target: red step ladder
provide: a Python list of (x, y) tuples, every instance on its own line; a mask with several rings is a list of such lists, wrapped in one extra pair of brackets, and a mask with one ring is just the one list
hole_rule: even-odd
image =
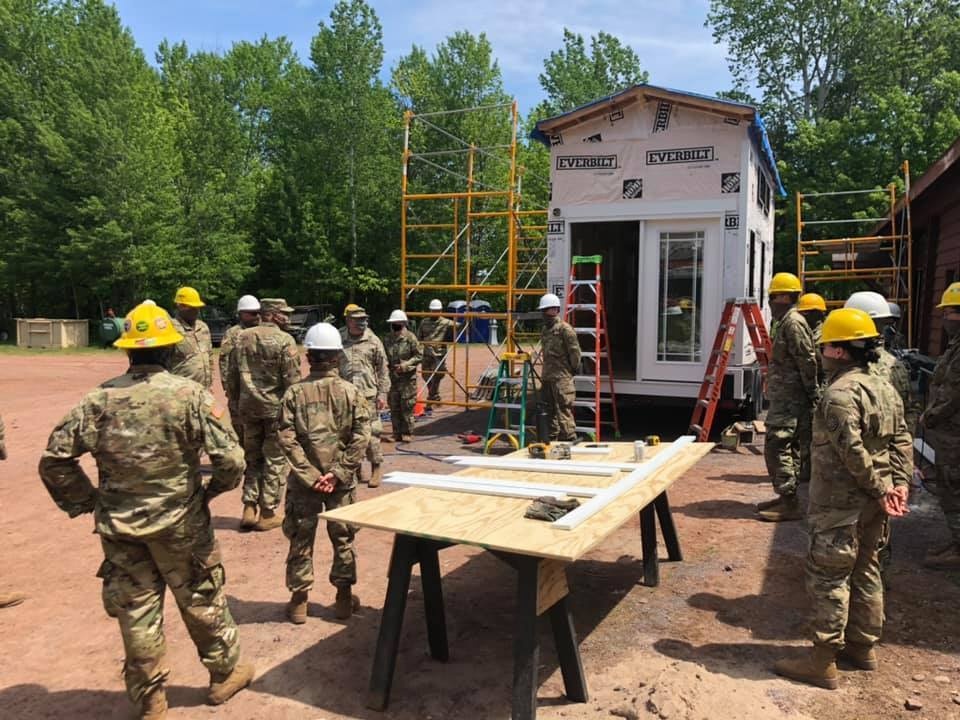
[(718, 330), (692, 417), (689, 431), (701, 442), (707, 441), (722, 390), (723, 384), (741, 315), (743, 318), (759, 363), (765, 391), (769, 360), (772, 352), (770, 339), (759, 304), (752, 298), (729, 299), (724, 306)]

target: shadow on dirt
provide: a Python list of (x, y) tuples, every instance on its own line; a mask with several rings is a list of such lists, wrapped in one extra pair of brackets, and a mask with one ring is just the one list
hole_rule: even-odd
[[(0, 705), (6, 718), (65, 718), (64, 708), (70, 708), (70, 716), (97, 718), (101, 720), (127, 720), (134, 716), (134, 706), (128, 699), (125, 692), (119, 691), (74, 689), (62, 691), (51, 691), (39, 684), (20, 684), (0, 690)], [(170, 709), (186, 707), (197, 708), (206, 705), (207, 688), (178, 686), (167, 686), (166, 691)]]
[[(395, 719), (504, 717), (509, 714), (513, 663), (512, 647), (515, 574), (509, 567), (489, 554), (478, 554), (442, 577), (451, 660), (447, 663), (436, 662), (428, 656), (422, 591), (415, 575), (411, 584), (388, 716)], [(255, 683), (252, 689), (292, 699), (326, 711), (359, 718), (382, 719), (384, 715), (364, 707), (379, 623), (379, 610), (365, 605), (350, 621), (306, 651), (265, 672)], [(579, 641), (586, 639), (628, 592), (640, 582), (643, 567), (637, 562), (610, 562), (584, 561), (573, 564), (569, 571), (572, 607)], [(283, 604), (246, 601), (230, 597), (230, 606), (239, 623), (276, 622), (283, 619)], [(541, 618), (541, 683), (558, 669), (553, 639), (546, 618)], [(320, 622), (331, 621), (331, 608), (311, 603), (309, 620), (302, 630), (307, 633)], [(494, 687), (503, 700), (495, 706), (474, 704)], [(561, 705), (570, 702), (546, 689), (542, 704)], [(329, 681), (337, 683), (338, 693), (323, 692)], [(307, 675), (317, 679), (307, 686), (299, 679)], [(578, 705), (570, 703), (574, 716)]]

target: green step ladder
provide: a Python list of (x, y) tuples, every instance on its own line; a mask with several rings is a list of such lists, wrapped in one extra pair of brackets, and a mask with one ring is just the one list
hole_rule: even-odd
[[(515, 450), (526, 446), (526, 414), (528, 383), (533, 374), (530, 354), (523, 352), (506, 352), (501, 355), (497, 375), (494, 386), (484, 443), (484, 454), (488, 453), (493, 443), (502, 438), (511, 443)], [(514, 363), (522, 363), (520, 376), (516, 377), (512, 374)], [(513, 422), (513, 413), (518, 413), (517, 424)], [(498, 425), (498, 414), (502, 421)]]

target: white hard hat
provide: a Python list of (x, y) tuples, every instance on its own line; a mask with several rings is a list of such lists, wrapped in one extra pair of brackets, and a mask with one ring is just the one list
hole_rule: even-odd
[(308, 350), (343, 350), (341, 335), (337, 328), (328, 323), (319, 323), (310, 327), (307, 331), (304, 337), (304, 347)]
[(402, 310), (397, 309), (392, 312), (388, 319), (388, 323), (392, 324), (395, 323), (407, 323), (408, 319), (406, 313)]
[(556, 294), (550, 293), (545, 293), (540, 299), (537, 309), (539, 310), (543, 310), (551, 308), (558, 308), (562, 306), (559, 298)]
[(884, 319), (892, 317), (889, 305), (885, 298), (878, 293), (870, 291), (860, 291), (852, 294), (843, 307), (861, 310), (874, 319)]
[(237, 306), (237, 312), (256, 312), (260, 311), (260, 303), (258, 299), (251, 295), (245, 295), (239, 298)]
[(429, 310), (434, 311), (439, 311), (443, 309), (443, 303), (438, 299), (432, 299), (429, 304)]
[(141, 304), (143, 305), (156, 306), (156, 302), (154, 300), (150, 299), (145, 299)]
[(888, 302), (889, 309), (891, 317), (899, 319), (902, 315), (901, 310), (898, 304), (892, 302)]

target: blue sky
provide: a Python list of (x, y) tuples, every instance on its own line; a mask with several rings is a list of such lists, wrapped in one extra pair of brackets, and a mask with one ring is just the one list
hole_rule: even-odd
[[(564, 26), (587, 37), (602, 30), (612, 33), (634, 48), (654, 83), (710, 95), (732, 86), (725, 58), (725, 49), (714, 44), (709, 28), (703, 27), (709, 0), (614, 0), (523, 0), (517, 3), (500, 0), (410, 0), (372, 1), (383, 26), (387, 70), (416, 43), (429, 49), (457, 30), (487, 33), (500, 63), (507, 92), (516, 95), (525, 113), (542, 97), (537, 77), (544, 57), (561, 45)], [(192, 49), (227, 50), (234, 41), (285, 35), (291, 40), (302, 59), (308, 59), (310, 42), (319, 22), (327, 20), (334, 0), (114, 0), (123, 20), (151, 61), (161, 39), (185, 40)]]

